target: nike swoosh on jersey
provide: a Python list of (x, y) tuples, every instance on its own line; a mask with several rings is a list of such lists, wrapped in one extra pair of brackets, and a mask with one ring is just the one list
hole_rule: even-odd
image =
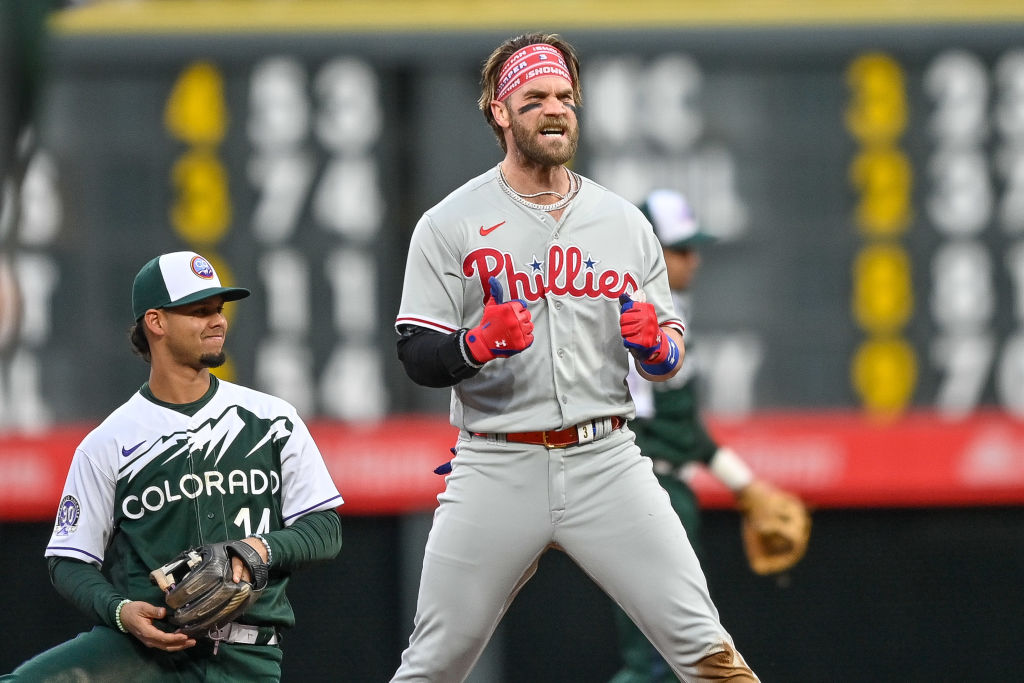
[(121, 449), (122, 456), (127, 457), (129, 456), (141, 446), (145, 443), (145, 440), (141, 442), (130, 448), (126, 449), (123, 445)]
[(486, 229), (481, 225), (479, 229), (479, 234), (482, 236), (486, 236), (496, 229), (500, 227), (506, 223), (506, 220), (496, 224)]

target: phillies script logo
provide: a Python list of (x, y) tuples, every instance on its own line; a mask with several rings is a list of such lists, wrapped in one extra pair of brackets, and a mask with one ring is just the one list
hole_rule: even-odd
[(623, 274), (611, 269), (598, 271), (594, 260), (588, 255), (585, 259), (581, 248), (574, 246), (564, 248), (558, 245), (551, 245), (547, 254), (546, 263), (534, 258), (527, 271), (516, 270), (511, 255), (493, 248), (482, 248), (474, 250), (467, 255), (463, 263), (463, 272), (466, 277), (478, 276), (483, 292), (489, 291), (488, 281), (490, 277), (504, 274), (509, 288), (506, 300), (517, 299), (536, 301), (545, 297), (547, 293), (559, 295), (567, 294), (576, 297), (604, 298), (616, 299), (631, 286), (633, 291), (640, 289), (633, 276), (627, 272)]

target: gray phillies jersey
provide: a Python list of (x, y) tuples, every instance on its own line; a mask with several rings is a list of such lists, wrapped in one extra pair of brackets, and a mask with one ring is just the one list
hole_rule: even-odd
[[(162, 592), (149, 581), (149, 571), (169, 561), (181, 551), (205, 543), (231, 540), (284, 528), (304, 513), (333, 509), (343, 502), (314, 441), (293, 407), (281, 399), (211, 377), (211, 388), (201, 400), (180, 407), (164, 404), (137, 392), (97, 427), (81, 442), (72, 460), (46, 556), (65, 556), (107, 567), (113, 585), (124, 595), (162, 605)], [(273, 581), (245, 616), (246, 623), (290, 625), (295, 620), (284, 593), (286, 580)]]
[(480, 323), (489, 278), (496, 275), (504, 289), (505, 300), (521, 299), (530, 311), (535, 327), (535, 343), (518, 355), (486, 363), (476, 376), (462, 381), (452, 389), (451, 423), (470, 432), (506, 432), (564, 428), (595, 418), (616, 415), (632, 418), (633, 406), (625, 383), (629, 358), (620, 336), (618, 295), (642, 289), (662, 323), (682, 332), (682, 323), (673, 310), (662, 251), (649, 222), (634, 205), (584, 177), (580, 191), (557, 222), (547, 213), (531, 209), (512, 200), (500, 187), (495, 167), (455, 191), (421, 217), (411, 239), (400, 309), (395, 326), (416, 325), (446, 333)]

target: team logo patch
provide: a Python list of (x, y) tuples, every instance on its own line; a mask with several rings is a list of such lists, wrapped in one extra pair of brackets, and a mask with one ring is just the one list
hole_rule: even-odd
[(81, 512), (80, 504), (74, 496), (70, 495), (66, 495), (60, 502), (55, 524), (55, 536), (67, 536), (73, 533), (77, 530)]
[(211, 264), (203, 257), (197, 255), (192, 258), (191, 263), (191, 267), (194, 273), (200, 278), (209, 280), (215, 276), (215, 272)]

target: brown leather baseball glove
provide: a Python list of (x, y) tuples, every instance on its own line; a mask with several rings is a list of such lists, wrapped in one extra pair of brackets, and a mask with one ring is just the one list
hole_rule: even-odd
[(772, 574), (784, 571), (795, 565), (805, 554), (811, 530), (811, 517), (805, 504), (797, 497), (760, 480), (756, 480), (737, 493), (737, 508), (741, 513), (741, 532), (745, 551), (751, 570), (762, 575)]

